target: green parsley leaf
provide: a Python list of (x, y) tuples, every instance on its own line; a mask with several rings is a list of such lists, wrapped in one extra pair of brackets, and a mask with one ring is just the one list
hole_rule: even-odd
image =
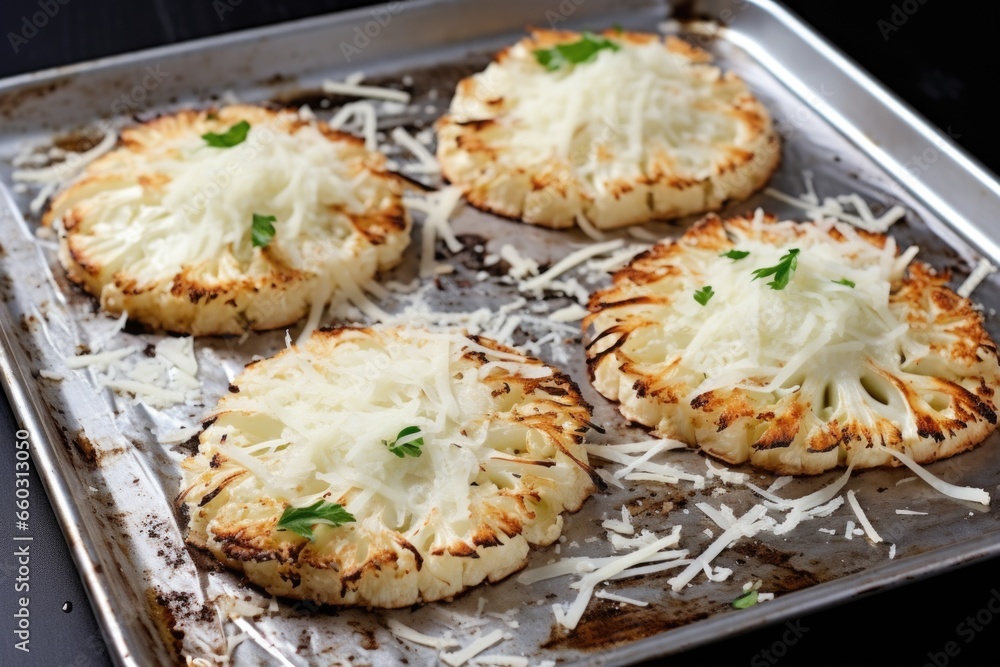
[(556, 71), (564, 67), (589, 62), (596, 58), (598, 52), (605, 49), (616, 51), (621, 48), (618, 44), (607, 39), (586, 31), (580, 40), (570, 43), (560, 44), (548, 49), (537, 49), (533, 52), (537, 61), (549, 71)]
[(403, 458), (407, 455), (415, 457), (419, 457), (422, 452), (420, 448), (425, 444), (422, 436), (411, 440), (401, 445), (397, 444), (399, 440), (407, 436), (420, 433), (420, 428), (416, 426), (410, 426), (402, 429), (392, 443), (382, 440), (382, 444), (389, 448), (389, 451), (398, 457)]
[(750, 589), (731, 602), (734, 609), (744, 609), (752, 606), (758, 603), (758, 590)]
[(275, 229), (272, 223), (276, 222), (276, 217), (272, 215), (261, 215), (254, 212), (253, 217), (251, 233), (252, 233), (252, 243), (253, 247), (265, 247), (269, 245), (275, 236)]
[(734, 249), (724, 253), (720, 253), (720, 256), (725, 257), (737, 261), (746, 257), (751, 253), (748, 251), (743, 251)]
[(709, 285), (696, 290), (694, 294), (694, 299), (703, 306), (707, 305), (708, 301), (715, 295), (712, 287)]
[(788, 284), (797, 267), (797, 258), (800, 251), (794, 248), (789, 250), (788, 253), (781, 257), (779, 261), (775, 266), (758, 269), (752, 272), (754, 276), (753, 280), (770, 276), (774, 276), (774, 280), (766, 284), (775, 290), (780, 290), (785, 288)]
[(232, 126), (225, 133), (206, 133), (201, 136), (209, 146), (219, 148), (228, 148), (236, 146), (245, 141), (251, 124), (244, 120)]
[(616, 22), (613, 26), (613, 30), (619, 35), (624, 33), (624, 29), (622, 25)]
[(336, 527), (355, 521), (355, 517), (346, 511), (341, 505), (320, 500), (311, 506), (303, 508), (286, 507), (276, 526), (277, 531), (290, 531), (312, 540), (314, 536), (312, 527), (317, 524), (324, 524)]
[(846, 278), (842, 278), (839, 280), (833, 280), (832, 282), (843, 285), (853, 288), (856, 286), (856, 283)]

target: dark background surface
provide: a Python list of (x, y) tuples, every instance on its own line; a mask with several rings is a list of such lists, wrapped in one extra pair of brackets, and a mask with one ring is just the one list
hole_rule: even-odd
[[(900, 2), (788, 0), (784, 3), (992, 170), (1000, 172), (1000, 140), (996, 88), (998, 56), (996, 31), (998, 8), (992, 3), (921, 0)], [(793, 620), (801, 636), (794, 644), (783, 641), (796, 636), (782, 623), (669, 658), (670, 665), (745, 665), (862, 663), (900, 665), (1000, 665), (1000, 616), (987, 608), (1000, 609), (1000, 560), (995, 559)], [(233, 10), (221, 13), (211, 0), (159, 0), (155, 2), (60, 0), (4, 0), (0, 5), (0, 77), (185, 40), (304, 17), (371, 3), (305, 0), (288, 5), (229, 0)], [(15, 423), (8, 407), (0, 399), (0, 543), (0, 571), (0, 665), (98, 666), (109, 662), (84, 593), (37, 476), (31, 477), (31, 653), (14, 650), (17, 565), (13, 550), (14, 457)], [(53, 16), (24, 43), (9, 34), (26, 34), (24, 21), (47, 6)], [(978, 616), (981, 629), (972, 636), (958, 627), (966, 618)], [(997, 230), (998, 219), (981, 223)], [(118, 610), (126, 615), (140, 610)], [(62, 611), (68, 601), (72, 611)]]

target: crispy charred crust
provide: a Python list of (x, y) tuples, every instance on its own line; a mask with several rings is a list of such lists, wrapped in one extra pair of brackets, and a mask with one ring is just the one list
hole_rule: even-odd
[[(202, 498), (197, 505), (199, 508), (205, 506), (213, 500), (232, 482), (243, 477), (247, 474), (247, 470), (238, 470), (224, 479), (211, 491)], [(209, 465), (214, 468), (219, 466), (216, 454), (212, 461), (215, 465)]]
[(284, 563), (295, 561), (308, 542), (304, 540), (297, 542), (283, 542), (276, 545), (270, 538), (270, 530), (251, 527), (228, 531), (217, 529), (213, 533), (213, 537), (226, 557), (237, 561), (250, 562), (262, 562), (274, 560)]
[(401, 536), (397, 536), (396, 539), (397, 544), (401, 547), (412, 553), (415, 561), (416, 568), (418, 571), (422, 568), (424, 559), (418, 549), (408, 541)]

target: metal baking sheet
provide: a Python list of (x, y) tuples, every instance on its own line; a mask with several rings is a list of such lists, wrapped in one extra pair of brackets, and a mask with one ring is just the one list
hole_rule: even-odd
[[(93, 301), (67, 282), (48, 239), (36, 236), (37, 217), (28, 210), (35, 191), (21, 192), (11, 183), (12, 159), (27, 146), (79, 148), (123, 121), (189, 105), (204, 106), (234, 96), (244, 101), (310, 102), (321, 117), (345, 100), (333, 99), (322, 109), (319, 82), (363, 70), (369, 80), (404, 85), (415, 95), (410, 108), (380, 116), (383, 128), (426, 125), (445, 109), (454, 81), (482, 67), (494, 50), (518, 39), (527, 25), (591, 28), (613, 25), (650, 30), (678, 9), (664, 2), (569, 0), (548, 6), (526, 0), (486, 3), (411, 0), (8, 79), (0, 83), (0, 279), (3, 381), (16, 411), (32, 436), (33, 453), (115, 659), (121, 665), (175, 664), (189, 658), (221, 663), (230, 652), (235, 664), (437, 664), (437, 652), (396, 639), (384, 627), (389, 617), (434, 635), (449, 630), (464, 641), (498, 627), (510, 635), (488, 652), (571, 663), (627, 664), (680, 650), (843, 600), (880, 587), (1000, 553), (1000, 526), (993, 511), (942, 498), (920, 483), (895, 486), (906, 470), (868, 471), (851, 479), (886, 543), (821, 534), (817, 527), (842, 528), (851, 515), (845, 506), (827, 520), (808, 522), (783, 539), (764, 534), (740, 541), (714, 561), (737, 571), (731, 579), (670, 593), (666, 574), (618, 582), (614, 592), (650, 602), (645, 608), (594, 599), (576, 632), (564, 636), (554, 626), (550, 604), (573, 599), (564, 579), (524, 587), (513, 579), (475, 589), (454, 601), (389, 612), (323, 609), (268, 597), (185, 546), (173, 500), (180, 487), (179, 463), (191, 449), (157, 444), (157, 433), (196, 422), (253, 354), (270, 354), (282, 346), (284, 332), (197, 341), (201, 401), (159, 412), (96, 388), (92, 374), (66, 370), (64, 359), (82, 346), (155, 344), (159, 336), (117, 329), (115, 322), (95, 311)], [(740, 73), (771, 110), (785, 141), (782, 164), (771, 185), (787, 193), (803, 192), (802, 170), (812, 170), (820, 196), (859, 192), (878, 210), (900, 203), (908, 216), (891, 230), (901, 245), (918, 244), (924, 261), (953, 271), (956, 286), (980, 258), (1000, 259), (1000, 239), (983, 225), (1000, 203), (1000, 188), (990, 175), (785, 11), (771, 2), (684, 2), (683, 17), (721, 21), (684, 23), (682, 35), (714, 53), (722, 66)], [(705, 490), (649, 484), (596, 495), (567, 520), (560, 555), (607, 555), (601, 522), (627, 506), (637, 527), (659, 532), (681, 523), (684, 545), (696, 554), (712, 541), (703, 531), (715, 527), (693, 507), (698, 501), (725, 502), (742, 512), (756, 500), (744, 489), (712, 483)], [(481, 307), (500, 308), (523, 296), (495, 276), (484, 283), (474, 281), (486, 255), (508, 242), (543, 266), (590, 242), (583, 234), (530, 228), (466, 208), (452, 223), (468, 249), (447, 259), (457, 270), (425, 288), (430, 299), (455, 312)], [(557, 296), (506, 312), (521, 319), (514, 336), (527, 345), (555, 331), (557, 342), (539, 346), (538, 355), (565, 368), (584, 389), (607, 435), (593, 434), (593, 442), (624, 442), (647, 437), (623, 423), (612, 406), (588, 387), (576, 327), (551, 323), (545, 314), (571, 301)], [(931, 466), (932, 472), (950, 481), (1000, 492), (996, 434), (977, 450)], [(992, 336), (1000, 337), (998, 280), (991, 276), (976, 292)], [(761, 580), (776, 600), (737, 612), (728, 605), (748, 579)], [(761, 193), (723, 213), (764, 208), (790, 218), (802, 214)], [(831, 476), (794, 481), (783, 493), (797, 496), (831, 481)], [(406, 283), (415, 276), (416, 243), (391, 278)], [(677, 452), (676, 464), (703, 473), (705, 461), (694, 452)], [(557, 558), (555, 546), (534, 551), (529, 568)], [(682, 232), (685, 221), (650, 228), (671, 236)], [(895, 508), (928, 511), (928, 516), (896, 517)], [(406, 298), (382, 304), (392, 312), (406, 307)], [(742, 467), (765, 487), (772, 477)]]

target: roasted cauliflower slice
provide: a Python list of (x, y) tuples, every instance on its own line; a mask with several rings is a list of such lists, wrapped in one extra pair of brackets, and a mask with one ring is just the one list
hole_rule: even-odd
[(607, 31), (603, 36), (537, 29), (527, 38), (500, 52), (484, 71), (459, 82), (448, 113), (437, 122), (439, 159), (444, 177), (462, 188), (468, 200), (479, 208), (530, 223), (556, 228), (573, 227), (581, 215), (598, 228), (611, 228), (717, 209), (727, 200), (745, 198), (764, 184), (779, 164), (780, 144), (769, 114), (740, 78), (711, 65), (709, 54), (676, 38), (640, 33)]
[[(271, 358), (250, 364), (220, 401), (200, 439), (199, 453), (184, 463), (186, 487), (178, 498), (189, 513), (188, 540), (273, 594), (328, 604), (393, 608), (448, 598), (485, 580), (496, 581), (525, 566), (530, 544), (548, 545), (561, 534), (563, 511), (576, 511), (596, 487), (582, 442), (592, 413), (569, 378), (541, 362), (489, 340), (457, 334), (400, 328), (325, 330)], [(336, 515), (306, 515), (306, 531), (295, 532), (290, 518), (318, 505)], [(328, 521), (346, 511), (349, 520)]]
[(359, 139), (330, 130), (323, 124), (304, 121), (294, 112), (236, 104), (215, 110), (183, 110), (122, 131), (119, 147), (88, 166), (81, 178), (56, 195), (42, 222), (60, 230), (60, 259), (71, 280), (99, 299), (103, 309), (117, 315), (126, 310), (130, 318), (157, 329), (201, 335), (229, 334), (287, 326), (302, 317), (312, 305), (321, 306), (346, 282), (364, 282), (399, 261), (409, 241), (410, 222), (401, 201), (401, 183), (386, 170), (384, 156), (367, 150)]
[(996, 427), (995, 393), (1000, 382), (997, 349), (972, 304), (945, 286), (949, 277), (919, 263), (909, 264), (912, 253), (898, 255), (893, 237), (862, 232), (840, 222), (776, 222), (762, 216), (726, 220), (709, 215), (676, 241), (659, 243), (614, 276), (613, 285), (592, 295), (584, 326), (590, 330), (587, 357), (595, 388), (618, 403), (624, 417), (652, 428), (656, 434), (682, 440), (734, 465), (745, 462), (784, 474), (815, 474), (852, 463), (857, 468), (899, 464), (878, 445), (904, 451), (922, 464), (968, 450), (986, 438)]

